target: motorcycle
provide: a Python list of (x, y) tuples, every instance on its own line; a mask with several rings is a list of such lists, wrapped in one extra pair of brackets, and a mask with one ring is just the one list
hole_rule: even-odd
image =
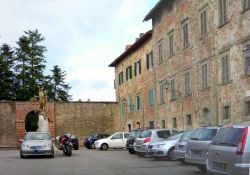
[(64, 155), (69, 156), (73, 155), (72, 154), (72, 148), (73, 146), (70, 140), (72, 139), (69, 136), (65, 135), (64, 136), (60, 136), (56, 137), (56, 141), (55, 144), (58, 149), (63, 151)]

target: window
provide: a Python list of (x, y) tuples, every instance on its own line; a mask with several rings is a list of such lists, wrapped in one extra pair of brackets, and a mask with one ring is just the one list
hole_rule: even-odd
[(250, 116), (250, 101), (246, 101), (245, 104), (245, 114), (246, 116)]
[(118, 134), (113, 135), (111, 139), (113, 140), (116, 139), (123, 139), (123, 134), (122, 133), (118, 133)]
[(119, 85), (123, 84), (123, 72), (120, 72), (119, 75)]
[(161, 104), (165, 103), (164, 94), (165, 85), (166, 84), (162, 83), (160, 85), (160, 104)]
[(184, 72), (184, 90), (185, 96), (187, 96), (191, 94), (190, 81), (190, 72), (188, 71), (186, 72)]
[(246, 45), (243, 51), (244, 61), (245, 69), (245, 73), (246, 75), (250, 75), (250, 44), (249, 44), (247, 45)]
[(209, 64), (205, 63), (204, 64), (203, 63), (201, 67), (202, 69), (202, 89), (204, 89), (208, 87), (208, 65)]
[(149, 106), (152, 107), (153, 107), (154, 103), (154, 99), (153, 88), (150, 88), (149, 91), (148, 96), (149, 102)]
[(146, 60), (147, 58), (146, 62), (147, 60), (147, 69), (151, 69), (149, 68), (153, 67), (153, 51), (152, 51), (146, 55)]
[(222, 74), (221, 72), (222, 78), (221, 76), (222, 80), (222, 84), (230, 83), (229, 82), (229, 78), (230, 80), (229, 75), (229, 59), (228, 55), (224, 55), (226, 56), (223, 56), (221, 61), (222, 67)]
[(132, 66), (128, 66), (126, 69), (126, 80), (129, 81), (127, 80), (132, 79)]
[(174, 31), (171, 31), (168, 35), (169, 50), (169, 57), (172, 57), (174, 54)]
[(133, 112), (133, 100), (131, 96), (129, 99), (129, 112)]
[(163, 130), (161, 131), (157, 131), (157, 134), (159, 138), (167, 139), (171, 134), (169, 130)]
[(183, 47), (185, 48), (189, 46), (189, 35), (188, 22), (188, 18), (184, 20), (183, 23)]
[(159, 43), (158, 47), (158, 51), (159, 63), (160, 65), (163, 61), (163, 56), (162, 43)]
[(177, 121), (176, 117), (172, 119), (172, 122), (173, 128), (177, 128)]
[(161, 121), (161, 125), (162, 127), (160, 128), (165, 128), (165, 120), (163, 120)]
[(230, 118), (230, 109), (229, 105), (227, 105), (223, 107), (223, 119), (226, 120)]
[(154, 129), (154, 121), (150, 121), (149, 124), (149, 129)]
[(244, 11), (250, 9), (250, 0), (243, 0), (243, 9)]
[(141, 60), (138, 60), (138, 61), (134, 63), (134, 76), (140, 75), (141, 73)]
[(140, 102), (141, 104), (140, 100), (140, 96), (137, 96), (136, 99), (136, 107), (138, 112), (140, 109)]
[(191, 114), (190, 114), (186, 116), (187, 121), (187, 125), (190, 126), (192, 126), (192, 118)]
[(121, 116), (124, 116), (125, 112), (125, 105), (123, 101), (121, 104)]
[(171, 95), (171, 100), (175, 100), (176, 98), (176, 87), (175, 78), (171, 79), (170, 81)]
[(227, 0), (219, 0), (219, 22), (220, 26), (226, 23), (227, 21), (227, 12), (228, 14), (227, 9)]
[(207, 10), (203, 10), (200, 15), (200, 19), (201, 31), (201, 35), (202, 37), (207, 34)]

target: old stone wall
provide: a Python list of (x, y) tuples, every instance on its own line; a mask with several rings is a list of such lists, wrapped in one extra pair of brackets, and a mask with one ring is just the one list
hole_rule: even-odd
[(116, 129), (116, 124), (114, 118), (117, 117), (117, 104), (112, 102), (72, 102), (68, 103), (55, 103), (56, 127), (56, 135), (61, 135), (68, 132), (75, 135), (79, 138), (79, 142), (82, 146), (84, 140), (89, 134), (98, 133), (104, 133), (111, 134), (120, 129)]
[(15, 103), (11, 103), (4, 102), (0, 103), (0, 121), (1, 125), (0, 130), (0, 147), (4, 148), (7, 147), (17, 147), (17, 139), (16, 126), (15, 107)]

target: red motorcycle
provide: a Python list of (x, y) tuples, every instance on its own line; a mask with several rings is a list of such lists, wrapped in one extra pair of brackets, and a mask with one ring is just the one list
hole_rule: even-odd
[(65, 135), (56, 137), (56, 146), (58, 149), (63, 151), (64, 155), (69, 156), (73, 155), (72, 154), (72, 146), (73, 146), (70, 140), (71, 140), (71, 138), (69, 134)]

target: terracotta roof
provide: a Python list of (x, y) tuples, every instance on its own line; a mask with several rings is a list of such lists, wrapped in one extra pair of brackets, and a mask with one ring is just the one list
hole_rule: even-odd
[(157, 11), (158, 11), (159, 8), (164, 1), (168, 1), (166, 0), (159, 0), (158, 2), (150, 11), (145, 17), (143, 21), (147, 21), (151, 19), (152, 19), (152, 15)]
[(137, 49), (149, 39), (151, 38), (152, 34), (152, 30), (150, 30), (143, 35), (132, 45), (124, 52), (109, 65), (109, 67), (114, 67), (118, 64), (128, 55), (132, 53)]

